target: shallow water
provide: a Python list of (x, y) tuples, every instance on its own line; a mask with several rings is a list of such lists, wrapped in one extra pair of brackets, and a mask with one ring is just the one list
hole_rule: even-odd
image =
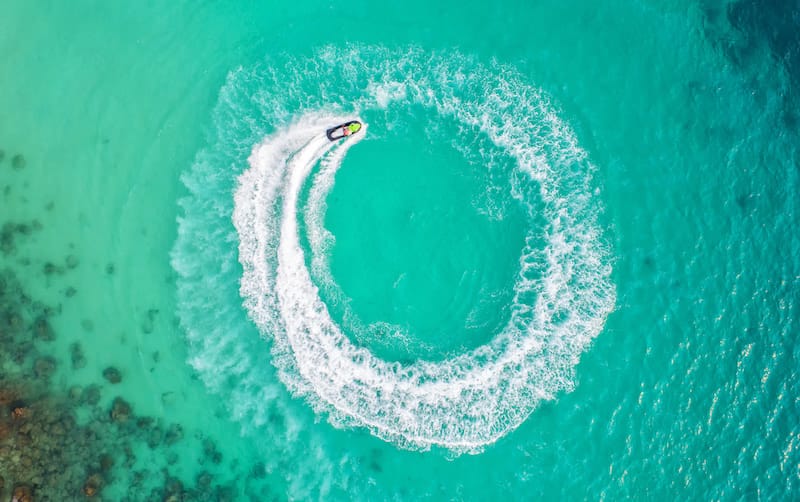
[[(0, 497), (22, 482), (41, 499), (77, 498), (91, 484), (108, 500), (146, 500), (181, 494), (188, 500), (599, 498), (682, 496), (692, 499), (791, 498), (800, 484), (796, 371), (800, 261), (798, 236), (797, 31), (798, 7), (770, 2), (673, 2), (660, 6), (634, 2), (494, 6), (413, 2), (387, 7), (352, 1), (346, 9), (318, 3), (197, 5), (186, 2), (104, 5), (86, 1), (38, 6), (11, 0), (0, 17), (0, 183), (4, 221), (2, 240), (2, 349), (3, 425), (0, 436)], [(357, 116), (368, 125), (362, 135), (338, 146), (316, 140), (327, 124)], [(57, 439), (36, 439), (56, 423), (66, 427), (74, 445), (48, 461), (33, 454)], [(53, 463), (70, 463), (69, 474), (50, 482)], [(34, 417), (9, 418), (24, 403)]]

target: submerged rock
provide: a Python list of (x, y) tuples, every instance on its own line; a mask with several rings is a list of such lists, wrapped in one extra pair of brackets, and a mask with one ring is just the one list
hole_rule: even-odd
[(105, 268), (105, 270), (106, 274), (111, 275), (113, 275), (115, 271), (115, 267), (113, 263), (108, 263)]
[(131, 478), (131, 482), (132, 486), (136, 487), (140, 486), (146, 477), (144, 472), (140, 471), (135, 471), (132, 476)]
[(165, 487), (166, 492), (171, 495), (177, 495), (182, 493), (184, 489), (182, 482), (178, 479), (174, 477), (168, 477)]
[(79, 264), (79, 259), (74, 255), (68, 255), (66, 258), (66, 264), (67, 268), (71, 269), (75, 269)]
[(103, 454), (100, 459), (100, 467), (103, 472), (107, 472), (111, 470), (114, 464), (114, 460), (112, 456), (108, 454)]
[(140, 429), (147, 429), (153, 426), (155, 420), (151, 417), (139, 417), (136, 422), (136, 426)]
[(82, 351), (80, 344), (76, 342), (70, 345), (70, 351), (72, 367), (74, 369), (78, 369), (82, 368), (86, 366), (86, 360)]
[(87, 387), (84, 393), (84, 398), (87, 404), (92, 405), (97, 405), (100, 400), (101, 396), (101, 391), (99, 386), (94, 384)]
[(16, 421), (24, 420), (31, 417), (32, 413), (30, 409), (23, 403), (19, 401), (11, 404), (11, 418)]
[(51, 341), (55, 340), (55, 333), (51, 327), (49, 322), (46, 317), (42, 316), (34, 320), (33, 328), (35, 337), (40, 340), (47, 341)]
[(103, 372), (103, 376), (109, 383), (114, 384), (119, 384), (122, 380), (122, 376), (119, 370), (113, 367), (107, 367)]
[[(41, 230), (41, 224), (35, 220), (31, 224), (23, 223), (17, 223), (9, 221), (4, 223), (0, 232), (0, 250), (3, 254), (8, 255), (14, 254), (16, 250), (15, 243), (15, 239), (18, 234), (24, 236), (30, 235), (34, 231)], [(10, 187), (6, 187), (6, 194), (10, 193)], [(22, 260), (30, 262), (27, 257)]]
[(26, 161), (25, 157), (21, 154), (17, 154), (13, 156), (11, 160), (11, 164), (14, 169), (20, 170), (26, 167)]
[(136, 458), (130, 445), (125, 443), (123, 449), (125, 456), (124, 466), (129, 469), (136, 463)]
[(85, 483), (84, 482), (83, 493), (88, 497), (93, 497), (98, 494), (98, 493), (102, 487), (104, 481), (102, 477), (99, 473), (94, 473), (88, 477)]
[(179, 424), (172, 424), (168, 429), (165, 436), (165, 443), (168, 445), (172, 445), (180, 441), (183, 437), (183, 427)]
[(18, 399), (16, 392), (10, 389), (6, 388), (0, 388), (0, 406), (5, 406), (10, 404)]
[(175, 404), (177, 397), (175, 393), (175, 392), (168, 391), (163, 393), (162, 392), (161, 399), (162, 403), (166, 406), (171, 406)]
[(13, 355), (13, 359), (16, 364), (21, 365), (25, 364), (28, 356), (31, 352), (33, 350), (33, 346), (32, 342), (26, 341), (18, 344), (15, 348), (15, 352)]
[(15, 312), (11, 312), (7, 314), (5, 319), (7, 328), (13, 331), (17, 331), (22, 326), (23, 320), (19, 314)]
[(83, 391), (81, 387), (76, 385), (69, 388), (69, 396), (70, 400), (76, 403), (80, 402), (83, 395)]
[(203, 442), (203, 448), (205, 457), (212, 461), (215, 464), (220, 464), (222, 460), (222, 454), (217, 450), (216, 446), (212, 440), (207, 438)]
[(218, 486), (214, 491), (214, 497), (217, 502), (233, 502), (236, 498), (235, 491), (232, 487), (228, 486)]
[[(5, 155), (6, 155), (4, 150), (0, 149), (0, 162), (1, 162), (5, 159)], [(1, 485), (0, 488), (2, 488)]]
[(60, 423), (55, 423), (50, 427), (49, 432), (52, 436), (57, 437), (63, 436), (66, 432), (66, 429), (64, 425)]
[(152, 333), (154, 329), (154, 324), (156, 320), (157, 314), (159, 313), (159, 309), (152, 308), (147, 311), (146, 318), (143, 322), (141, 326), (142, 332), (146, 334)]
[(14, 234), (13, 227), (10, 223), (6, 223), (2, 228), (2, 231), (0, 231), (0, 250), (6, 255), (12, 254), (15, 250), (14, 241)]
[(161, 442), (162, 436), (162, 430), (158, 427), (154, 427), (148, 432), (147, 439), (147, 444), (151, 449), (155, 449)]
[(49, 379), (56, 370), (56, 362), (54, 358), (47, 356), (48, 357), (43, 357), (36, 360), (34, 366), (34, 372), (38, 378)]
[(123, 423), (127, 422), (130, 417), (132, 413), (131, 407), (126, 401), (119, 397), (116, 397), (112, 405), (112, 408), (110, 413), (110, 417), (112, 421), (119, 423)]
[(14, 488), (11, 499), (11, 502), (33, 502), (33, 497), (31, 488), (26, 485), (18, 485)]
[(251, 468), (250, 473), (250, 477), (257, 479), (264, 479), (266, 476), (266, 465), (262, 462), (256, 462)]
[(200, 489), (207, 489), (210, 487), (213, 480), (212, 475), (206, 471), (203, 471), (197, 476), (196, 483)]
[[(66, 372), (64, 383), (54, 387), (47, 383), (57, 369), (56, 360), (37, 350), (46, 348), (42, 342), (56, 336), (52, 324), (59, 311), (27, 295), (13, 273), (0, 269), (0, 502), (21, 501), (106, 499), (108, 483), (130, 479), (128, 500), (138, 500), (152, 491), (153, 497), (146, 500), (239, 500), (234, 489), (216, 487), (216, 481), (208, 471), (193, 479), (193, 475), (175, 478), (182, 470), (182, 460), (194, 460), (205, 449), (205, 458), (198, 459), (208, 470), (217, 469), (223, 458), (216, 444), (193, 429), (186, 429), (180, 424), (136, 416), (130, 403), (113, 395), (101, 400), (102, 385), (81, 385)], [(62, 337), (69, 348), (73, 368), (84, 367), (86, 363), (81, 343)], [(101, 371), (105, 379), (102, 383), (122, 381), (121, 371), (112, 366)], [(140, 461), (134, 455), (145, 443), (158, 448)], [(186, 449), (172, 446), (188, 439), (207, 439), (197, 452), (197, 442), (185, 443)], [(163, 403), (171, 403), (179, 392), (168, 392), (161, 395)], [(147, 313), (148, 320), (155, 317), (156, 311)], [(81, 336), (80, 326), (76, 326), (75, 336)], [(15, 358), (22, 362), (14, 366)], [(105, 399), (115, 398), (111, 404)], [(144, 469), (133, 473), (134, 468)]]

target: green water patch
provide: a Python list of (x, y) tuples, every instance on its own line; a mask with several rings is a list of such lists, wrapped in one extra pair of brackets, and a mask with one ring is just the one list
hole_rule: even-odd
[[(330, 254), (331, 275), (343, 294), (339, 301), (324, 299), (336, 315), (344, 316), (345, 307), (349, 307), (358, 321), (349, 318), (350, 335), (385, 359), (439, 358), (484, 344), (508, 321), (519, 257), (524, 244), (526, 225), (523, 210), (510, 202), (511, 194), (485, 197), (492, 183), (486, 166), (469, 162), (449, 144), (432, 141), (424, 129), (412, 127), (363, 143), (349, 155), (328, 198), (328, 211), (325, 224), (336, 240)], [(508, 209), (500, 218), (494, 214), (491, 205), (500, 196)]]

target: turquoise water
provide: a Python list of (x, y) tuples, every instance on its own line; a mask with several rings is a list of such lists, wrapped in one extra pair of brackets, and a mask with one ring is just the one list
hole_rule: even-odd
[[(4, 230), (2, 266), (20, 281), (23, 293), (4, 293), (2, 383), (39, 381), (55, 399), (101, 384), (100, 400), (68, 409), (116, 460), (103, 474), (102, 498), (146, 500), (180, 494), (185, 500), (353, 500), (591, 498), (790, 499), (800, 483), (796, 365), (800, 271), (797, 85), (800, 75), (797, 7), (750, 2), (477, 4), (413, 2), (393, 5), (150, 2), (146, 4), (52, 3), (44, 7), (11, 0), (0, 17), (0, 174), (5, 222), (30, 224), (32, 229)], [(59, 499), (34, 467), (20, 468), (21, 440), (0, 433), (0, 492), (24, 482), (42, 499)], [(61, 499), (79, 498), (96, 459), (76, 452), (74, 477), (60, 483)], [(46, 314), (56, 340), (24, 332), (10, 320), (14, 310)], [(357, 117), (367, 125), (362, 133), (336, 145), (323, 138), (325, 127)], [(157, 425), (123, 426), (109, 412), (118, 396)], [(123, 374), (117, 385), (102, 376), (110, 365)], [(37, 361), (49, 355), (57, 365), (51, 377)], [(166, 439), (176, 423), (183, 429), (181, 440)], [(86, 364), (75, 364), (75, 343), (81, 346)]]

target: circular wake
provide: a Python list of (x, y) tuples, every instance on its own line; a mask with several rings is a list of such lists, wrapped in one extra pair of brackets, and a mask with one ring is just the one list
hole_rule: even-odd
[[(232, 211), (242, 269), (240, 292), (249, 315), (271, 343), (271, 358), (280, 379), (293, 394), (302, 396), (339, 426), (363, 426), (379, 437), (405, 447), (422, 448), (438, 445), (457, 452), (476, 452), (520, 425), (543, 399), (551, 399), (557, 391), (571, 389), (574, 368), (587, 344), (598, 334), (615, 301), (608, 257), (601, 243), (590, 187), (591, 166), (568, 126), (560, 120), (542, 92), (525, 83), (512, 69), (499, 65), (486, 67), (458, 54), (427, 54), (415, 49), (399, 52), (371, 47), (354, 47), (344, 50), (328, 48), (305, 60), (293, 60), (283, 66), (234, 73), (224, 90), (218, 116), (238, 124), (225, 130), (244, 135), (219, 141), (218, 147), (238, 151), (217, 168), (238, 177)], [(499, 156), (514, 162), (505, 189), (532, 213), (534, 197), (541, 214), (529, 214), (531, 225), (519, 262), (509, 320), (488, 344), (441, 361), (390, 362), (355, 344), (332, 318), (320, 294), (312, 275), (332, 282), (326, 259), (330, 237), (322, 226), (325, 199), (348, 150), (369, 137), (366, 130), (341, 143), (331, 143), (325, 136), (325, 128), (352, 118), (342, 110), (355, 110), (361, 115), (384, 113), (390, 123), (393, 111), (416, 106), (459, 124), (454, 146), (491, 169)], [(193, 172), (184, 180), (192, 192), (187, 202), (173, 261), (182, 277), (179, 289), (182, 321), (193, 342), (213, 334), (203, 330), (210, 323), (197, 320), (215, 304), (214, 291), (203, 291), (212, 298), (200, 306), (191, 287), (208, 285), (209, 277), (197, 278), (198, 271), (214, 259), (203, 253), (202, 266), (191, 267), (196, 246), (188, 242), (206, 242), (216, 230), (193, 223), (193, 211), (215, 207), (216, 192), (200, 190)], [(249, 158), (249, 168), (239, 175), (235, 160), (254, 136), (260, 138)], [(236, 271), (223, 251), (216, 267), (204, 272), (228, 276)], [(202, 348), (193, 361), (202, 372), (209, 372), (207, 355)], [(302, 232), (306, 232), (312, 259), (307, 262), (301, 242)], [(194, 170), (207, 177), (211, 154)], [(310, 179), (311, 185), (306, 208), (300, 192)], [(346, 90), (318, 81), (323, 75), (327, 82), (348, 82)], [(306, 226), (298, 225), (298, 214), (305, 210)], [(257, 108), (237, 118), (237, 110)]]

